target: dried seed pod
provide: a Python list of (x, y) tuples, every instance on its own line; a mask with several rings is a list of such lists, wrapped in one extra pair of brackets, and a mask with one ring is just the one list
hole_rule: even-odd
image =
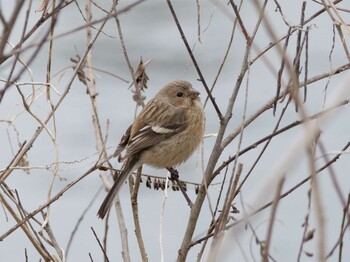
[(197, 195), (199, 192), (199, 188), (198, 184), (195, 188), (195, 194)]
[(161, 184), (161, 188), (164, 192), (165, 188), (165, 184), (166, 184), (164, 180), (162, 180)]
[(315, 229), (309, 229), (306, 233), (304, 237), (304, 242), (306, 242), (313, 239), (314, 237)]
[(230, 213), (237, 214), (241, 212), (236, 208), (236, 206), (234, 204), (232, 206), (231, 204), (231, 209)]
[(187, 191), (187, 184), (185, 182), (181, 181), (182, 186), (185, 191)]
[(158, 190), (160, 185), (159, 184), (159, 180), (157, 179), (155, 179), (154, 184), (154, 189)]
[(151, 178), (149, 177), (147, 177), (146, 183), (146, 187), (149, 188), (151, 188), (152, 184)]
[(147, 75), (145, 70), (147, 65), (152, 61), (150, 60), (145, 61), (147, 62), (143, 62), (142, 57), (141, 57), (135, 73), (136, 84), (138, 89), (141, 91), (144, 91), (144, 89), (147, 89), (147, 82), (149, 79)]
[(306, 251), (304, 251), (305, 255), (309, 257), (313, 257), (315, 255), (313, 253)]

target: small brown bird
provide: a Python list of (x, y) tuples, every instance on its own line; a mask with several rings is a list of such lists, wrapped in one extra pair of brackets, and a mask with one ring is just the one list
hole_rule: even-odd
[(111, 189), (105, 198), (98, 212), (98, 216), (103, 219), (110, 207), (115, 196), (132, 171), (138, 168), (143, 164), (147, 164), (157, 168), (173, 167), (187, 160), (199, 145), (203, 137), (205, 124), (205, 117), (203, 107), (199, 98), (199, 92), (195, 90), (189, 82), (182, 80), (176, 80), (168, 84), (157, 93), (153, 99), (149, 101), (123, 136), (113, 156), (118, 156), (125, 149), (127, 154), (121, 158), (125, 163), (122, 170)]

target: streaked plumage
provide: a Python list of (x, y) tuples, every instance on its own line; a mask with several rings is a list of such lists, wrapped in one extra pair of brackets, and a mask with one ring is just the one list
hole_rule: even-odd
[(202, 105), (199, 98), (199, 92), (192, 88), (189, 82), (181, 80), (177, 80), (170, 83), (160, 90), (152, 100), (150, 100), (123, 136), (113, 156), (119, 156), (122, 151), (125, 150), (125, 156), (119, 158), (125, 162), (125, 163), (119, 176), (103, 202), (98, 212), (98, 217), (103, 218), (109, 209), (116, 194), (132, 171), (144, 164), (148, 164), (157, 168), (163, 168), (175, 166), (187, 160), (200, 143), (203, 137), (205, 117)]

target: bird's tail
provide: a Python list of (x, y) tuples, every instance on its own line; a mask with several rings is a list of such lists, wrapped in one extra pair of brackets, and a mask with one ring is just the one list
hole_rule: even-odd
[(99, 209), (97, 214), (99, 218), (103, 219), (111, 206), (116, 194), (117, 194), (121, 187), (129, 176), (135, 167), (135, 163), (130, 163), (128, 160), (119, 176), (118, 177), (115, 181), (112, 187), (105, 198)]

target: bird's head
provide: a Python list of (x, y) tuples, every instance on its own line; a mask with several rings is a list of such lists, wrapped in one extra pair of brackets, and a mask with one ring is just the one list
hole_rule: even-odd
[(161, 89), (157, 95), (157, 96), (161, 96), (169, 102), (175, 106), (180, 107), (187, 107), (192, 105), (198, 101), (199, 103), (200, 99), (199, 97), (200, 93), (196, 90), (195, 90), (189, 82), (184, 80), (175, 80), (166, 85), (165, 87)]

